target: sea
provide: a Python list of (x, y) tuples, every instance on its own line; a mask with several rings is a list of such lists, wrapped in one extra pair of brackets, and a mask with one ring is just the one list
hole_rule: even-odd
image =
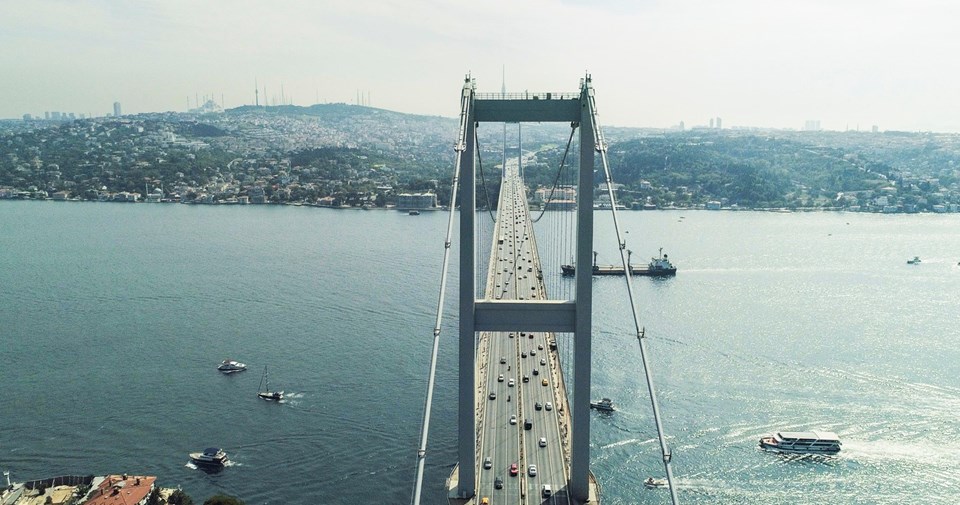
[[(278, 206), (208, 206), (62, 202), (0, 201), (0, 467), (17, 482), (61, 475), (154, 474), (162, 487), (180, 487), (199, 503), (215, 493), (233, 494), (249, 504), (409, 503), (412, 492), (448, 214)], [(634, 278), (635, 304), (645, 336), (681, 502), (703, 504), (957, 504), (960, 482), (960, 215), (671, 211), (619, 212), (622, 234), (637, 263), (665, 251), (679, 270), (675, 278)], [(591, 465), (606, 504), (670, 503), (667, 491), (643, 488), (643, 479), (664, 476), (633, 320), (623, 278), (594, 279), (593, 395), (614, 399), (616, 413), (591, 412)], [(444, 482), (456, 461), (456, 264), (445, 303), (423, 502), (445, 504)], [(833, 430), (844, 444), (838, 457), (781, 456), (759, 450), (758, 438), (773, 431)], [(598, 263), (620, 261), (609, 211), (596, 213)], [(222, 446), (232, 463), (220, 472), (207, 473), (189, 463), (188, 453)], [(264, 367), (269, 367), (271, 386), (287, 393), (279, 405), (256, 398)], [(543, 260), (548, 289), (565, 292), (556, 257)], [(247, 372), (218, 374), (215, 366), (226, 357), (247, 363)]]

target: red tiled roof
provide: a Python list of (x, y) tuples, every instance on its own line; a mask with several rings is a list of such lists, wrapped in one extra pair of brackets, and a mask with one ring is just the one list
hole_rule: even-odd
[(84, 505), (132, 505), (143, 501), (151, 491), (157, 477), (149, 476), (109, 475)]

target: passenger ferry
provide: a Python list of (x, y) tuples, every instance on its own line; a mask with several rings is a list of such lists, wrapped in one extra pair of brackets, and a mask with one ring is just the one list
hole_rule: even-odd
[(840, 450), (841, 443), (836, 433), (816, 431), (818, 432), (780, 432), (760, 438), (759, 446), (764, 449), (782, 453), (836, 455)]

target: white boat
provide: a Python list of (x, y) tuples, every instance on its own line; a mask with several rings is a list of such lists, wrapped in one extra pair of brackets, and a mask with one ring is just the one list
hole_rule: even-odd
[(840, 450), (841, 443), (836, 433), (828, 432), (814, 431), (810, 432), (780, 432), (762, 437), (759, 442), (760, 447), (764, 449), (782, 453), (836, 455)]
[(218, 367), (218, 370), (225, 374), (228, 374), (243, 371), (247, 368), (246, 364), (234, 360), (224, 359)]
[(226, 454), (222, 449), (214, 447), (203, 449), (203, 452), (191, 453), (189, 455), (194, 464), (202, 466), (216, 466), (221, 467), (225, 465), (228, 460)]
[(284, 391), (270, 391), (267, 367), (265, 365), (263, 374), (257, 395), (264, 400), (273, 401), (279, 401), (283, 399)]
[(611, 412), (615, 410), (612, 403), (612, 400), (608, 398), (603, 398), (598, 401), (590, 401), (590, 407), (594, 409), (602, 411)]
[(668, 484), (666, 480), (650, 477), (644, 481), (644, 486), (647, 488), (652, 489), (666, 487)]
[(921, 259), (917, 256), (916, 256), (912, 259), (907, 261), (907, 264), (913, 265), (917, 265), (921, 263)]

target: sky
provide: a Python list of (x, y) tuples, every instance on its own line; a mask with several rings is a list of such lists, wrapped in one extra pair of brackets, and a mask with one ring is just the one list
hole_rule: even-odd
[(720, 116), (724, 127), (803, 128), (806, 120), (817, 120), (827, 130), (859, 129), (960, 132), (960, 2), (949, 0), (487, 0), (473, 2), (429, 0), (0, 0), (0, 97), (0, 119), (56, 111), (103, 115), (119, 100), (124, 114), (185, 110), (206, 96), (229, 108), (253, 103), (256, 81), (263, 101), (279, 102), (281, 95), (296, 105), (334, 102), (357, 103), (358, 93), (369, 106), (409, 113), (456, 117), (464, 76), (472, 75), (480, 92), (499, 92), (504, 74), (508, 92), (577, 92), (581, 77), (591, 74), (602, 125), (669, 128), (683, 121), (688, 129)]

